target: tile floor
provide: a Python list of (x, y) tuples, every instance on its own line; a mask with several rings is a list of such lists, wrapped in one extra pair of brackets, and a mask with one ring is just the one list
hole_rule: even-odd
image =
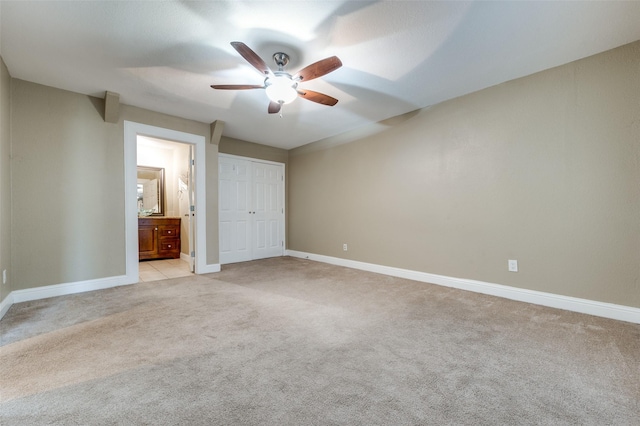
[(161, 280), (169, 278), (174, 278), (192, 275), (189, 269), (189, 264), (185, 261), (181, 259), (165, 259), (163, 260), (156, 260), (139, 262), (139, 278), (140, 282), (144, 282)]

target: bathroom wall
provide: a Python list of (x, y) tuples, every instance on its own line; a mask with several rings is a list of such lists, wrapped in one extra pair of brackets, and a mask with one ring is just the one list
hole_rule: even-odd
[(181, 143), (164, 141), (142, 136), (138, 136), (137, 162), (139, 166), (159, 167), (165, 169), (165, 217), (178, 217), (182, 219), (181, 234), (181, 252), (187, 254), (189, 250), (189, 229), (187, 211), (188, 213), (188, 193), (185, 187), (180, 184), (181, 179), (186, 185), (188, 178), (189, 145)]

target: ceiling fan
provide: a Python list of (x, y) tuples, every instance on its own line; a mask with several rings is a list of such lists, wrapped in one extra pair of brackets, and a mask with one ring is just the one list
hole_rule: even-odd
[(260, 57), (244, 43), (236, 41), (230, 43), (237, 52), (265, 77), (264, 83), (260, 85), (211, 85), (212, 89), (234, 90), (265, 89), (270, 101), (267, 111), (271, 114), (280, 112), (282, 105), (292, 102), (298, 96), (323, 105), (334, 106), (339, 100), (325, 94), (299, 88), (297, 83), (308, 81), (325, 75), (341, 67), (342, 63), (338, 57), (334, 56), (316, 62), (302, 69), (292, 76), (283, 69), (289, 63), (289, 55), (279, 51), (272, 56), (278, 67), (278, 71), (272, 71)]

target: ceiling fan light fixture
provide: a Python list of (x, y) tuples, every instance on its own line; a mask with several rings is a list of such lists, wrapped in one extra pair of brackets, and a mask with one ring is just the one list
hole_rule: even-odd
[(297, 83), (288, 76), (276, 76), (268, 78), (265, 82), (266, 86), (266, 93), (270, 100), (282, 104), (287, 104), (295, 100), (298, 95), (297, 90), (296, 92)]

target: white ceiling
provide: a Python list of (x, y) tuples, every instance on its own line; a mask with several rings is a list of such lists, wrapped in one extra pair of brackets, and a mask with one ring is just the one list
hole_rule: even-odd
[[(102, 98), (106, 90), (119, 93), (121, 103), (204, 122), (225, 121), (225, 136), (289, 149), (359, 128), (397, 115), (594, 54), (640, 39), (640, 2), (551, 2), (314, 1), (219, 1), (211, 2), (97, 1), (0, 1), (1, 32), (0, 52), (12, 77)], [(304, 88), (319, 91), (339, 99), (337, 106), (329, 107), (301, 99), (283, 107), (283, 117), (267, 114), (268, 100), (263, 90), (237, 91), (212, 90), (210, 84), (261, 84), (263, 79), (230, 45), (230, 41), (243, 41), (272, 66), (271, 54), (281, 50), (293, 56), (288, 69), (292, 74), (303, 66), (336, 54), (344, 66), (320, 79), (301, 84)]]

